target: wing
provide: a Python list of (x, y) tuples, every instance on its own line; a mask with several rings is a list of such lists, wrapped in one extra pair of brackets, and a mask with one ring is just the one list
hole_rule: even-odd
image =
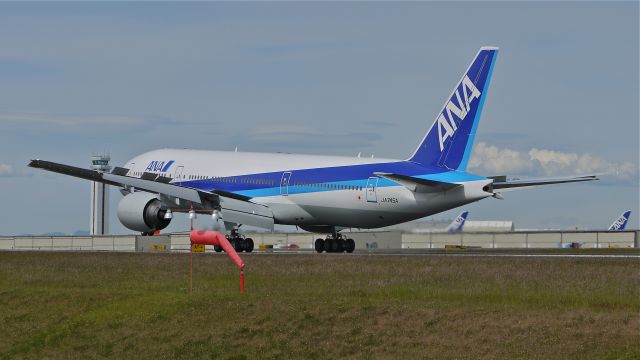
[(578, 182), (600, 180), (596, 177), (598, 176), (590, 175), (589, 176), (567, 177), (537, 179), (517, 180), (507, 180), (505, 176), (500, 176), (490, 177), (494, 179), (493, 183), (489, 185), (493, 190), (514, 189), (525, 187), (537, 186), (554, 184)]
[(214, 190), (210, 192), (168, 183), (172, 179), (151, 173), (146, 173), (140, 178), (126, 176), (128, 169), (117, 167), (110, 173), (103, 173), (96, 171), (48, 161), (40, 160), (32, 160), (28, 166), (67, 175), (129, 189), (134, 188), (142, 191), (159, 194), (169, 208), (183, 208), (194, 205), (206, 210), (219, 209), (224, 221), (264, 228), (273, 229), (274, 221), (272, 211), (266, 206), (250, 202), (249, 198), (226, 192)]

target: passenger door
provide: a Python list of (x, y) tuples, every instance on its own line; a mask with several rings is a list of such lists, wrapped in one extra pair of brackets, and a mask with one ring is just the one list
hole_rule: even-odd
[(377, 186), (379, 178), (377, 177), (369, 177), (368, 182), (367, 180), (366, 194), (366, 198), (367, 202), (377, 202)]
[(176, 179), (178, 179), (178, 181), (182, 181), (182, 174), (184, 170), (184, 166), (178, 166), (175, 171), (174, 174), (173, 178)]
[(291, 178), (292, 173), (290, 172), (284, 172), (282, 175), (280, 187), (280, 191), (281, 195), (286, 196), (288, 196), (289, 192), (289, 186)]

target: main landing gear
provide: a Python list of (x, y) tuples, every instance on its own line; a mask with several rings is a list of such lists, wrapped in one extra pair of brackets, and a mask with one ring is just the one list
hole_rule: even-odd
[[(249, 253), (253, 251), (254, 247), (254, 243), (252, 239), (239, 234), (237, 229), (233, 229), (230, 234), (225, 236), (237, 252), (245, 252)], [(222, 247), (215, 245), (214, 248), (217, 253), (223, 251)]]
[(334, 236), (330, 235), (325, 239), (318, 238), (315, 242), (315, 249), (318, 253), (322, 253), (324, 250), (328, 253), (341, 253), (346, 251), (348, 253), (352, 253), (355, 248), (355, 244), (354, 240), (350, 238), (346, 239), (340, 234)]

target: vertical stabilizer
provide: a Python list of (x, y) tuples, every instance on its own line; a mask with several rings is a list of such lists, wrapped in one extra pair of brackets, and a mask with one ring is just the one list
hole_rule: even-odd
[(615, 231), (620, 231), (625, 229), (629, 219), (631, 211), (625, 211), (609, 228), (608, 230)]
[(446, 228), (447, 232), (451, 233), (460, 232), (463, 230), (464, 224), (466, 220), (468, 215), (468, 211), (464, 211)]
[(472, 148), (477, 127), (487, 92), (498, 51), (498, 47), (482, 47), (478, 52), (447, 100), (419, 146), (409, 160), (425, 165), (441, 167), (452, 170), (466, 170), (467, 165)]

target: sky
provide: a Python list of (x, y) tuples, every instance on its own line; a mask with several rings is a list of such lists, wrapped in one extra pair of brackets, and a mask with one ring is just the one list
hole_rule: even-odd
[[(430, 217), (426, 220), (452, 219), (462, 210), (470, 211), (469, 220), (512, 220), (518, 229), (605, 229), (624, 210), (633, 210), (630, 227), (639, 228), (639, 2), (606, 2), (376, 2), (106, 3), (0, 3), (0, 192), (4, 205), (0, 210), (0, 234), (36, 234), (56, 231), (68, 233), (89, 228), (90, 185), (87, 181), (25, 167), (34, 157), (88, 168), (92, 154), (109, 153), (115, 166), (145, 151), (164, 147), (341, 155), (357, 155), (404, 159), (413, 152), (478, 49), (484, 45), (501, 47), (478, 129), (469, 171), (486, 176), (506, 174), (521, 178), (599, 173), (601, 181), (504, 192), (504, 200), (488, 199)], [(115, 211), (121, 193), (111, 189), (111, 232), (131, 233), (118, 223)], [(186, 216), (176, 217), (168, 230), (179, 231), (187, 228)]]

